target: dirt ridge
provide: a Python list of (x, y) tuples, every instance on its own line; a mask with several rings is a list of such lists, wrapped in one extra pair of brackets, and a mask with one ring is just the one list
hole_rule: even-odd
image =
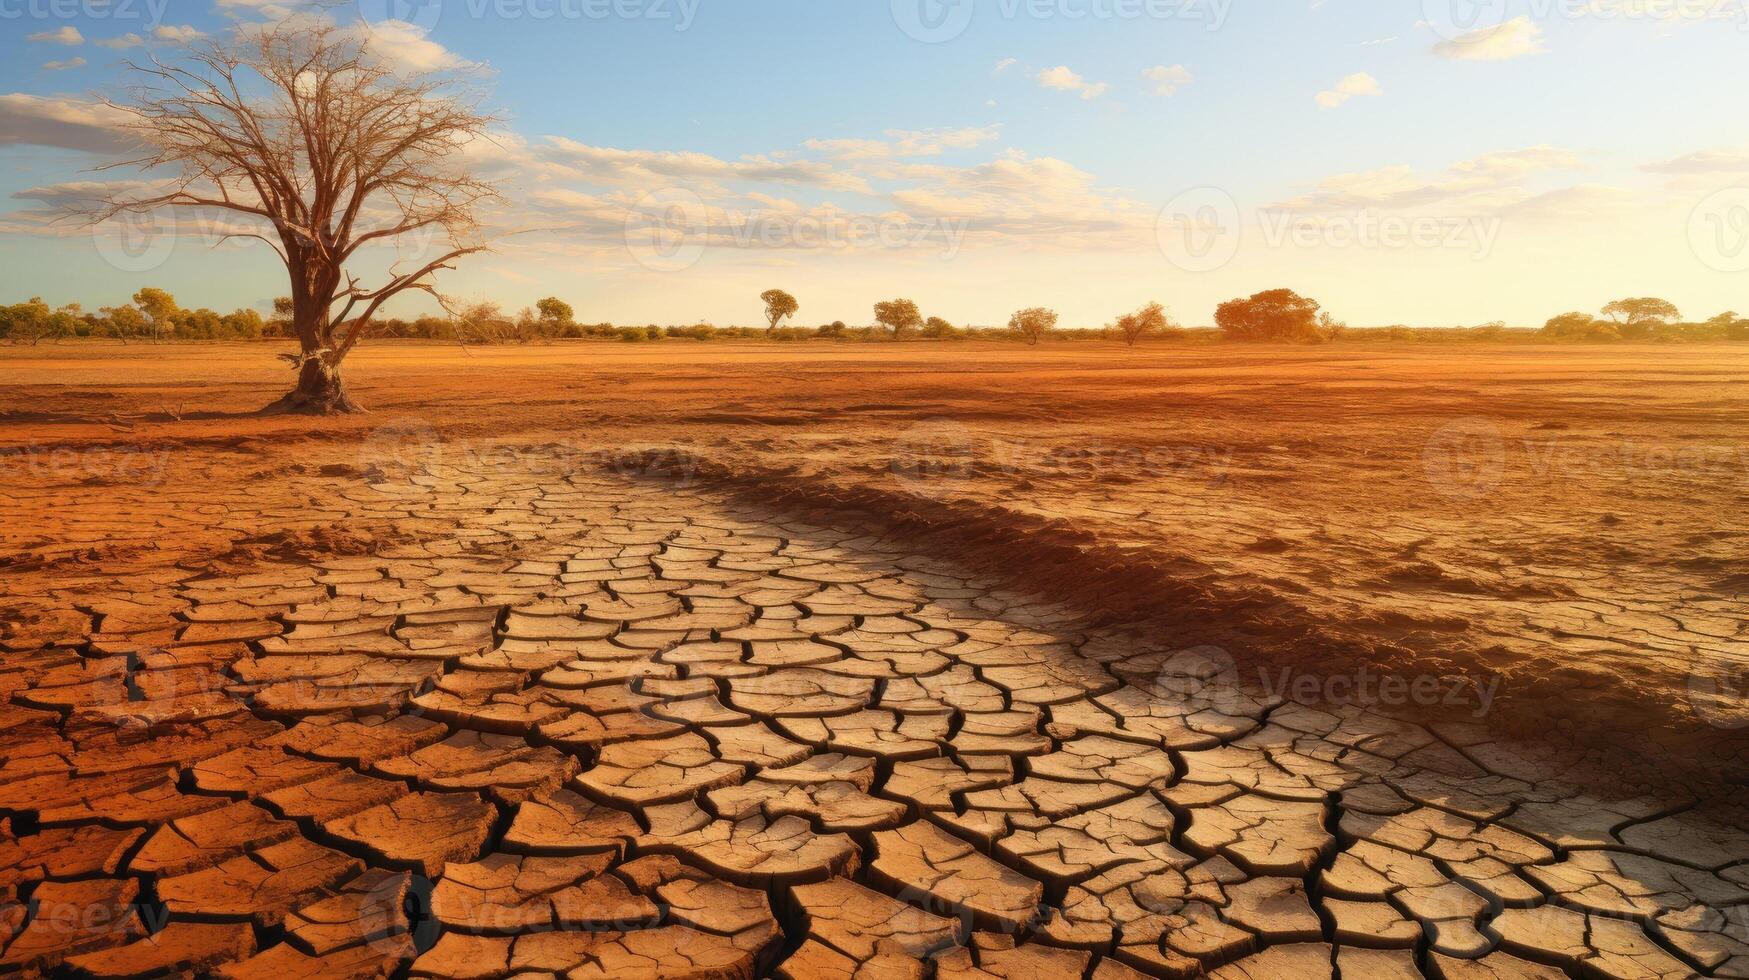
[[(1480, 671), (1501, 678), (1487, 723), (1502, 734), (1551, 744), (1575, 755), (1600, 752), (1643, 773), (1649, 760), (1666, 779), (1690, 792), (1734, 794), (1749, 783), (1749, 731), (1709, 726), (1686, 699), (1669, 702), (1632, 698), (1626, 690), (1586, 686), (1558, 670), (1544, 673), (1507, 650), (1462, 648), (1447, 634), (1380, 621), (1332, 622), (1263, 583), (1232, 579), (1190, 555), (1114, 545), (1062, 520), (963, 498), (935, 497), (735, 458), (730, 461), (700, 454), (690, 446), (624, 452), (606, 463), (616, 474), (641, 474), (646, 480), (690, 483), (817, 524), (903, 539), (910, 549), (953, 560), (1013, 591), (1039, 595), (1082, 615), (1089, 629), (1117, 631), (1165, 650), (1215, 644), (1230, 653), (1242, 672), (1286, 668), (1327, 675), (1360, 671), (1476, 680)], [(1417, 705), (1418, 720), (1473, 722), (1472, 709)], [(1418, 642), (1424, 633), (1453, 652), (1444, 657)], [(1572, 721), (1557, 731), (1550, 718)]]

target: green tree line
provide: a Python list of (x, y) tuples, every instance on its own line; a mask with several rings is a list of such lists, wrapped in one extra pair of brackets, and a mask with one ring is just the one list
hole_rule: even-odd
[[(1597, 316), (1574, 311), (1551, 318), (1540, 330), (1509, 330), (1502, 322), (1469, 328), (1411, 328), (1396, 326), (1351, 331), (1316, 302), (1289, 289), (1268, 290), (1219, 304), (1213, 331), (1181, 328), (1157, 302), (1121, 315), (1099, 330), (1058, 330), (1056, 312), (1038, 306), (1016, 312), (1005, 329), (958, 326), (939, 316), (925, 316), (915, 301), (903, 297), (873, 304), (871, 325), (852, 326), (838, 320), (815, 327), (778, 325), (793, 318), (800, 304), (790, 293), (775, 288), (760, 294), (766, 324), (762, 327), (717, 326), (707, 323), (674, 326), (579, 323), (569, 302), (550, 296), (512, 315), (490, 301), (461, 306), (448, 315), (377, 319), (377, 336), (485, 344), (592, 338), (628, 341), (741, 339), (926, 340), (1007, 339), (1036, 344), (1045, 339), (1109, 339), (1133, 345), (1144, 340), (1216, 340), (1286, 343), (1322, 343), (1336, 341), (1540, 340), (1573, 342), (1749, 340), (1749, 321), (1731, 310), (1700, 322), (1684, 322), (1676, 305), (1655, 297), (1625, 298), (1604, 305)], [(130, 304), (87, 311), (75, 303), (53, 309), (39, 297), (0, 308), (0, 340), (28, 344), (83, 337), (145, 342), (175, 340), (250, 340), (292, 337), (290, 299), (278, 298), (269, 317), (247, 308), (222, 314), (206, 308), (183, 309), (168, 291), (150, 286), (135, 293)]]

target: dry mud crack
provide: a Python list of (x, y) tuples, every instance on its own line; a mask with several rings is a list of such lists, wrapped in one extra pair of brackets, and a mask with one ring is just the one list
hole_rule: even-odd
[[(111, 574), (87, 568), (7, 600), (0, 727), (0, 971), (50, 975), (750, 977), (1620, 977), (1749, 976), (1749, 830), (1741, 812), (1671, 799), (1595, 799), (1470, 726), (1419, 727), (1352, 707), (1316, 707), (1261, 698), (1164, 641), (1149, 650), (1080, 631), (1070, 615), (971, 580), (950, 561), (790, 520), (696, 490), (587, 472), (434, 469), (346, 485), (325, 509), (336, 525), (395, 526), (407, 535), (337, 555), (287, 546), (234, 553), (206, 568), (140, 552)], [(269, 541), (288, 511), (239, 495), (209, 512)], [(16, 506), (42, 519), (51, 502), (25, 495)]]

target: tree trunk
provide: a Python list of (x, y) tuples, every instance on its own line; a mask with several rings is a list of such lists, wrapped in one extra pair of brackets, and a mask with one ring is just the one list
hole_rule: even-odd
[(263, 411), (270, 413), (329, 415), (363, 412), (363, 408), (353, 401), (345, 389), (338, 363), (330, 364), (324, 354), (305, 358), (300, 368), (296, 387)]

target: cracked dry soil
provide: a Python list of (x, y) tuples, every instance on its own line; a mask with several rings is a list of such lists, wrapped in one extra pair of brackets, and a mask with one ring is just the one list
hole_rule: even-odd
[[(0, 969), (47, 975), (751, 977), (1618, 977), (1749, 976), (1749, 832), (1739, 810), (1666, 798), (1599, 798), (1469, 723), (1416, 725), (1358, 708), (1285, 703), (1209, 673), (1198, 660), (1082, 628), (1070, 612), (1003, 590), (897, 540), (814, 526), (703, 488), (577, 468), (438, 465), (343, 478), (316, 504), (169, 485), (125, 515), (65, 520), (71, 547), (39, 554), (35, 593), (11, 595), (0, 708)], [(14, 506), (36, 520), (78, 513), (79, 491), (20, 495)], [(184, 552), (207, 525), (236, 529), (247, 545), (196, 561)]]

